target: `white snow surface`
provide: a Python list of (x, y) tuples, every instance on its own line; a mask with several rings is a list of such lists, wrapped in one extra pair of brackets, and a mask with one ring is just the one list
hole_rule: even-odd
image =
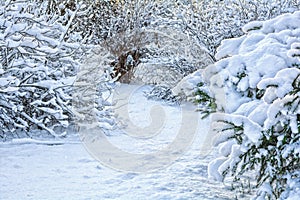
[[(30, 139), (15, 139), (8, 142), (0, 143), (0, 199), (8, 200), (13, 199), (120, 199), (140, 200), (155, 199), (234, 199), (236, 194), (228, 189), (223, 184), (208, 179), (207, 166), (211, 160), (211, 156), (204, 154), (200, 154), (202, 146), (209, 129), (209, 119), (198, 121), (199, 129), (190, 148), (176, 161), (170, 165), (157, 171), (145, 173), (126, 172), (118, 171), (103, 165), (92, 157), (86, 150), (81, 142), (75, 134), (73, 136), (63, 140), (49, 140), (45, 141)], [(144, 113), (148, 106), (160, 104), (167, 112), (168, 119), (166, 123), (167, 131), (159, 137), (159, 143), (165, 143), (172, 139), (176, 133), (178, 126), (178, 114), (176, 114), (178, 107), (167, 105), (162, 102), (148, 100), (143, 96), (143, 92), (147, 87), (141, 89), (132, 96), (132, 102), (129, 103), (135, 106), (130, 114), (133, 115), (134, 120), (140, 120), (140, 124), (147, 123), (147, 117), (137, 117), (149, 115)], [(154, 145), (154, 141), (148, 140), (130, 144), (128, 136), (117, 133), (112, 133), (108, 136), (109, 140), (118, 146), (133, 152), (138, 148), (152, 149)], [(193, 104), (187, 104), (184, 109), (194, 108)], [(129, 86), (122, 89), (125, 93)], [(193, 123), (198, 123), (196, 119)], [(124, 146), (127, 142), (129, 145)]]

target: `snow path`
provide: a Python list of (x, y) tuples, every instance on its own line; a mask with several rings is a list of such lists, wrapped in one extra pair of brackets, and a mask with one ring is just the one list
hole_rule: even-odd
[[(211, 181), (207, 179), (207, 165), (210, 160), (210, 156), (206, 156), (200, 155), (200, 144), (203, 139), (203, 135), (197, 134), (191, 148), (181, 157), (171, 165), (151, 173), (120, 172), (103, 165), (88, 154), (81, 142), (77, 140), (67, 141), (62, 143), (58, 142), (53, 145), (48, 145), (52, 142), (40, 142), (33, 140), (16, 140), (12, 142), (4, 143), (0, 143), (0, 199), (106, 199), (145, 200), (152, 199), (233, 199), (236, 194), (232, 191), (225, 188), (223, 184)], [(124, 135), (120, 134), (109, 136), (111, 141), (124, 146)], [(200, 133), (207, 132), (209, 122), (207, 120), (199, 121)], [(139, 147), (150, 145), (146, 143), (137, 145)], [(131, 150), (135, 151), (137, 146), (132, 145)], [(154, 103), (149, 100), (149, 104)], [(160, 141), (164, 138), (160, 136)]]

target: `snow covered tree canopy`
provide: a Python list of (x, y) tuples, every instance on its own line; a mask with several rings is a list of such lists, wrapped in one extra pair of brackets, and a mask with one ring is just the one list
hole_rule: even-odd
[(75, 56), (74, 51), (80, 52), (80, 44), (68, 42), (64, 39), (66, 29), (62, 24), (43, 15), (42, 10), (43, 7), (33, 2), (15, 1), (7, 1), (0, 4), (0, 43), (1, 47), (0, 54), (0, 127), (0, 136), (4, 138), (17, 137), (13, 134), (22, 134), (27, 133), (31, 130), (38, 129), (46, 130), (49, 134), (56, 136), (64, 134), (62, 127), (67, 127), (71, 118), (70, 104), (71, 98), (71, 86), (75, 79), (78, 58)]
[(300, 27), (300, 10), (291, 14), (285, 14), (267, 21), (255, 21), (243, 26), (244, 35), (240, 37), (223, 41), (217, 52), (216, 57), (219, 61), (207, 67), (202, 74), (204, 79), (207, 83), (208, 93), (215, 100), (217, 113), (212, 115), (212, 130), (216, 135), (215, 145), (219, 148), (219, 157), (210, 163), (209, 170), (210, 176), (219, 180), (223, 180), (225, 176), (234, 176), (233, 185), (240, 187), (244, 180), (251, 180), (251, 174), (255, 174), (257, 183), (253, 187), (258, 187), (257, 196), (272, 198), (284, 198), (294, 195), (298, 187), (299, 196), (300, 166), (300, 84), (300, 61), (299, 57)]
[[(174, 85), (185, 75), (212, 62), (210, 56), (206, 51), (204, 46), (198, 44), (196, 39), (183, 31), (183, 25), (182, 20), (178, 18), (178, 14), (190, 8), (180, 1), (171, 1), (126, 1), (121, 4), (119, 15), (112, 22), (111, 28), (109, 33), (102, 44), (116, 57), (112, 65), (115, 69), (115, 76), (123, 76), (120, 80), (126, 82), (131, 82), (129, 81), (158, 84)], [(132, 62), (130, 66), (126, 65), (130, 59)], [(132, 75), (124, 77), (127, 72)]]

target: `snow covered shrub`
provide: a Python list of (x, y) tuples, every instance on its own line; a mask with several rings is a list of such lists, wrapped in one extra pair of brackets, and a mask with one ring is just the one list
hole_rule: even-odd
[(145, 83), (158, 84), (164, 85), (172, 88), (184, 77), (205, 66), (213, 62), (200, 45), (198, 45), (195, 39), (190, 37), (171, 25), (164, 25), (167, 27), (154, 27), (150, 30), (146, 28), (146, 33), (152, 40), (145, 48), (147, 49), (141, 58), (141, 63), (136, 70), (135, 75), (137, 80)]
[(140, 59), (142, 48), (147, 41), (143, 32), (137, 29), (138, 30), (128, 30), (124, 32), (116, 34), (114, 37), (106, 39), (103, 45), (115, 58), (111, 63), (111, 68), (113, 69), (113, 73), (111, 74), (113, 78), (117, 77), (119, 81), (126, 83), (130, 83), (133, 77), (135, 69), (140, 62)]
[(257, 197), (270, 199), (287, 198), (299, 194), (300, 180), (300, 94), (299, 86), (300, 76), (300, 61), (297, 57), (298, 53), (298, 45), (300, 41), (300, 11), (289, 14), (285, 14), (270, 20), (252, 22), (244, 26), (243, 30), (246, 34), (240, 37), (233, 39), (224, 40), (218, 50), (216, 57), (219, 61), (204, 70), (203, 77), (207, 82), (211, 97), (215, 99), (218, 113), (212, 115), (212, 131), (217, 134), (215, 144), (219, 150), (219, 157), (209, 164), (209, 176), (222, 181), (226, 177), (233, 177), (232, 186), (237, 189), (246, 188), (257, 188)]
[[(251, 21), (269, 19), (286, 12), (290, 12), (300, 9), (299, 1), (285, 1), (279, 0), (263, 1), (259, 0), (251, 1), (238, 1), (234, 0), (218, 1), (203, 0), (195, 2), (176, 1), (176, 9), (173, 9), (172, 24), (176, 24), (180, 34), (185, 34), (189, 38), (193, 38), (193, 44), (197, 44), (203, 50), (207, 53), (200, 53), (211, 60), (208, 62), (203, 62), (198, 68), (204, 68), (213, 61), (220, 59), (216, 55), (216, 50), (224, 39), (237, 37), (243, 35), (242, 26)], [(198, 102), (199, 109), (205, 114), (215, 111), (215, 98), (209, 98), (210, 95), (201, 74), (199, 69), (200, 73), (196, 73), (192, 76), (190, 76), (191, 80), (187, 77), (181, 81), (173, 90), (180, 93), (181, 95), (186, 96), (189, 101)], [(259, 21), (257, 26), (252, 26), (253, 29), (260, 29)], [(194, 82), (193, 79), (199, 79), (199, 82)], [(212, 108), (210, 111), (206, 110), (208, 107)], [(203, 85), (198, 88), (197, 84)], [(189, 46), (183, 43), (182, 46)], [(186, 88), (178, 88), (180, 87), (187, 86)], [(206, 104), (210, 104), (207, 108)], [(244, 75), (242, 72), (240, 76)]]
[(65, 41), (65, 36), (68, 29), (61, 24), (44, 15), (42, 11), (44, 8), (34, 2), (17, 0), (19, 1), (1, 1), (0, 8), (0, 68), (0, 136), (5, 139), (13, 137), (20, 136), (24, 133), (28, 134), (31, 130), (40, 129), (44, 130), (49, 134), (53, 136), (61, 136), (65, 134), (64, 128), (68, 127), (72, 115), (70, 110), (71, 100), (71, 86), (74, 82), (80, 53), (80, 45), (77, 43), (72, 43)]
[(114, 1), (105, 1), (83, 0), (32, 0), (35, 2), (43, 5), (43, 10), (44, 14), (50, 16), (59, 22), (68, 29), (64, 37), (69, 40), (80, 40), (81, 43), (86, 44), (91, 44), (95, 45), (99, 44), (106, 38), (109, 33), (110, 27), (113, 23), (111, 20), (118, 15), (119, 10), (118, 9), (119, 4)]
[[(110, 25), (108, 33), (100, 44), (110, 51), (115, 57), (115, 61), (111, 64), (115, 72), (114, 77), (118, 77), (122, 82), (138, 82), (169, 85), (173, 86), (178, 82), (186, 75), (207, 64), (212, 62), (208, 57), (202, 46), (197, 44), (195, 39), (182, 31), (183, 27), (181, 21), (177, 19), (178, 9), (178, 5), (172, 1), (147, 1), (134, 0), (130, 1), (125, 1), (116, 5), (118, 9), (114, 15), (110, 19)], [(179, 8), (185, 9), (183, 6)]]
[[(122, 82), (129, 83), (133, 76), (133, 72), (135, 68), (140, 62), (140, 57), (144, 47), (149, 41), (149, 37), (146, 36), (144, 31), (140, 28), (146, 24), (145, 17), (146, 13), (145, 10), (149, 2), (131, 1), (124, 2), (117, 2), (112, 5), (113, 11), (109, 17), (109, 19), (103, 24), (105, 32), (102, 38), (101, 37), (100, 46), (105, 47), (105, 50), (115, 57), (111, 63), (111, 67), (113, 68), (112, 78), (116, 78)], [(101, 10), (102, 14), (102, 17), (106, 16), (108, 10)]]
[(86, 128), (90, 130), (96, 127), (100, 127), (102, 131), (110, 130), (116, 125), (114, 115), (112, 108), (112, 104), (110, 96), (114, 89), (116, 80), (111, 78), (112, 68), (110, 67), (113, 57), (102, 46), (97, 48), (93, 49), (92, 53), (87, 56), (81, 64), (74, 84), (72, 96), (72, 110), (74, 114), (74, 119), (76, 124), (80, 130), (80, 135), (85, 134), (90, 131), (83, 131), (87, 129)]

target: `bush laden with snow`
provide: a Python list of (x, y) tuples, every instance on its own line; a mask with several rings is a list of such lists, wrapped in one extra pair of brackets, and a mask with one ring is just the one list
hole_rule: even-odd
[(75, 42), (68, 42), (65, 37), (68, 28), (56, 21), (55, 17), (51, 18), (43, 13), (43, 5), (28, 1), (22, 1), (5, 1), (0, 3), (0, 46), (1, 44), (0, 57), (0, 136), (5, 139), (18, 136), (25, 133), (28, 134), (31, 130), (38, 129), (44, 130), (54, 136), (60, 136), (65, 134), (64, 128), (68, 127), (72, 115), (71, 108), (71, 87), (74, 81), (81, 52), (80, 44)]
[(140, 82), (150, 84), (162, 84), (169, 87), (177, 83), (186, 75), (212, 62), (207, 53), (201, 45), (197, 44), (196, 40), (183, 31), (182, 22), (178, 19), (177, 14), (188, 8), (179, 1), (146, 1), (134, 0), (132, 1), (126, 1), (119, 6), (118, 18), (113, 18), (112, 24), (110, 29), (110, 33), (105, 39), (102, 46), (105, 46), (115, 57), (115, 62), (112, 63), (116, 76), (120, 76), (120, 80), (124, 82)]
[(43, 9), (43, 14), (49, 16), (59, 22), (68, 29), (65, 34), (65, 38), (69, 40), (80, 40), (81, 43), (86, 44), (91, 44), (96, 45), (101, 43), (107, 36), (111, 34), (111, 28), (114, 26), (120, 26), (120, 24), (115, 24), (114, 21), (118, 16), (121, 12), (120, 7), (120, 2), (112, 0), (108, 1), (80, 0), (30, 0), (37, 4), (41, 4)]
[[(290, 14), (285, 14), (270, 20), (252, 22), (244, 26), (245, 35), (234, 39), (224, 40), (218, 50), (216, 57), (219, 61), (212, 65), (207, 67), (202, 74), (209, 90), (210, 97), (215, 100), (218, 112), (212, 115), (212, 131), (216, 134), (215, 143), (219, 150), (219, 157), (209, 164), (209, 175), (213, 178), (223, 181), (225, 177), (233, 177), (233, 186), (238, 189), (248, 187), (257, 188), (257, 197), (270, 199), (287, 198), (299, 194), (300, 182), (300, 62), (299, 57), (300, 27), (300, 11)], [(253, 185), (253, 175), (255, 175), (256, 184)]]
[[(176, 14), (173, 18), (181, 29), (181, 32), (195, 39), (194, 44), (201, 46), (206, 52), (206, 56), (211, 58), (211, 60), (217, 60), (216, 51), (223, 39), (241, 36), (243, 33), (242, 27), (250, 21), (265, 20), (287, 12), (292, 12), (300, 9), (300, 4), (298, 0), (294, 1), (277, 0), (265, 1), (258, 0), (252, 1), (241, 0), (241, 1), (232, 0), (220, 1), (202, 0), (204, 1), (193, 2), (189, 3), (180, 1), (183, 5), (181, 7), (177, 7)], [(180, 81), (174, 89), (175, 95), (179, 95), (186, 96), (189, 101), (195, 102), (199, 105), (199, 109), (205, 114), (207, 114), (215, 111), (215, 104), (213, 98), (208, 98), (210, 95), (202, 76), (201, 69), (199, 71)], [(251, 24), (251, 28), (256, 29), (260, 29), (260, 21), (255, 24)], [(202, 65), (197, 68), (205, 67), (212, 62), (206, 62), (206, 65)], [(210, 107), (210, 111), (204, 108), (208, 106)], [(201, 79), (197, 82), (191, 80)], [(201, 87), (198, 86), (200, 82)]]
[[(81, 137), (85, 137), (81, 134), (88, 132), (89, 134), (90, 130), (96, 127), (100, 127), (102, 131), (110, 130), (115, 127), (116, 123), (114, 113), (112, 109), (112, 104), (110, 96), (114, 90), (115, 86), (116, 79), (112, 79), (110, 75), (112, 73), (112, 69), (110, 67), (110, 63), (112, 62), (113, 56), (103, 48), (99, 47), (93, 49), (89, 55), (85, 57), (80, 66), (79, 71), (77, 74), (75, 83), (74, 83), (72, 95), (72, 110), (74, 114), (74, 121), (76, 124)], [(85, 131), (88, 129), (89, 131)]]

